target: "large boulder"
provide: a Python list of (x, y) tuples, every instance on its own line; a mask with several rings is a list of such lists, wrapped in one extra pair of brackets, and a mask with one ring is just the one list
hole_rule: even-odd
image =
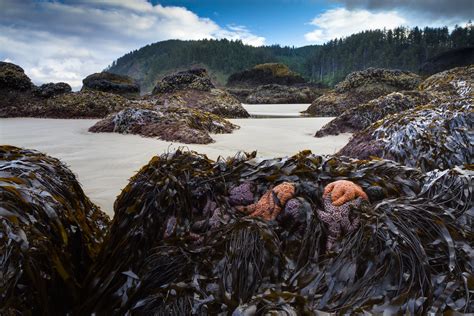
[[(156, 315), (179, 314), (217, 315), (221, 314), (252, 315), (256, 312), (287, 315), (312, 314), (316, 311), (339, 314), (356, 314), (362, 312), (379, 315), (389, 309), (403, 314), (474, 312), (473, 299), (466, 287), (466, 278), (471, 272), (473, 237), (470, 204), (473, 197), (471, 172), (459, 169), (426, 174), (387, 160), (361, 161), (340, 157), (325, 157), (303, 152), (291, 157), (262, 160), (249, 153), (215, 161), (192, 152), (178, 151), (153, 158), (130, 181), (116, 200), (114, 221), (107, 239), (87, 279), (86, 292), (90, 294), (77, 314), (84, 315), (137, 314)], [(368, 192), (370, 201), (351, 211), (351, 216), (360, 218), (360, 225), (351, 233), (341, 235), (335, 243), (334, 252), (325, 247), (329, 227), (316, 216), (323, 202), (323, 187), (336, 179), (345, 179), (355, 182)], [(244, 215), (237, 210), (236, 203), (251, 203), (282, 182), (293, 182), (298, 189), (287, 215), (272, 221)]]
[(36, 96), (44, 98), (49, 98), (58, 95), (72, 92), (71, 86), (69, 84), (62, 82), (58, 82), (60, 83), (50, 83), (44, 84), (38, 87), (34, 87), (33, 90), (33, 94)]
[(431, 94), (432, 100), (427, 104), (392, 115), (374, 123), (364, 130), (354, 135), (347, 145), (338, 154), (364, 159), (375, 157), (391, 159), (408, 166), (417, 167), (423, 170), (446, 169), (462, 165), (469, 165), (474, 163), (473, 137), (474, 121), (473, 105), (474, 101), (474, 66), (452, 69), (435, 75), (425, 80), (421, 85), (421, 89)]
[(214, 87), (207, 73), (204, 69), (195, 69), (174, 74), (164, 78), (156, 86), (151, 96), (146, 97), (160, 107), (188, 107), (230, 118), (250, 117), (248, 113), (242, 106), (240, 101), (224, 90), (214, 88)]
[(205, 144), (213, 142), (209, 133), (231, 133), (237, 126), (222, 118), (214, 114), (186, 107), (167, 107), (159, 110), (128, 108), (110, 116), (98, 122), (88, 130), (92, 132), (113, 132), (125, 134), (136, 134), (148, 137), (157, 137), (166, 141), (175, 141), (183, 143), (190, 143)]
[(0, 62), (0, 90), (2, 94), (4, 90), (16, 90), (23, 91), (31, 89), (33, 85), (30, 79), (24, 72), (22, 68), (14, 64), (6, 62)]
[(417, 88), (421, 81), (420, 77), (413, 73), (405, 71), (384, 69), (368, 68), (368, 69), (351, 73), (343, 81), (336, 85), (335, 89), (323, 95), (315, 100), (308, 108), (305, 113), (316, 116), (337, 116), (341, 114), (345, 111), (376, 98), (386, 95), (393, 92), (407, 90), (412, 90)]
[(474, 47), (464, 47), (450, 50), (442, 53), (429, 59), (423, 63), (420, 69), (420, 73), (424, 75), (431, 75), (447, 70), (457, 67), (468, 66), (474, 64)]
[(400, 92), (395, 92), (372, 100), (368, 102), (347, 110), (337, 117), (322, 127), (315, 135), (317, 137), (323, 137), (329, 135), (337, 135), (341, 133), (351, 133), (362, 130), (368, 127), (373, 123), (385, 117), (390, 114), (398, 113), (415, 107), (421, 105), (427, 104), (433, 97), (430, 93), (417, 91), (404, 91)]
[(291, 85), (305, 83), (305, 79), (298, 74), (290, 70), (286, 65), (279, 63), (267, 63), (257, 65), (253, 68), (232, 74), (228, 79), (227, 86), (232, 87), (256, 87), (260, 85), (274, 84), (285, 85)]
[(58, 118), (103, 118), (110, 114), (121, 110), (129, 106), (130, 106), (130, 101), (119, 95), (104, 92), (94, 91), (80, 91), (82, 92), (67, 93), (55, 96), (51, 98), (47, 99), (45, 106), (38, 111), (34, 116)]
[(74, 174), (62, 163), (58, 160), (35, 151), (0, 145), (0, 315), (63, 315), (70, 314), (75, 306), (80, 305), (82, 298), (82, 290), (81, 285), (90, 267), (95, 260), (109, 225), (109, 218), (86, 197)]
[[(274, 84), (267, 85), (263, 85), (251, 90), (245, 97), (243, 100), (244, 103), (253, 104), (285, 104), (310, 103), (322, 94), (321, 86), (305, 84), (289, 86)], [(227, 90), (232, 93), (232, 90)]]
[(122, 95), (128, 97), (138, 97), (140, 93), (140, 87), (138, 83), (130, 77), (116, 74), (108, 72), (101, 72), (92, 74), (83, 79), (83, 85), (82, 90), (84, 91), (89, 90), (105, 92)]
[(181, 90), (193, 89), (203, 91), (210, 91), (215, 87), (211, 81), (211, 80), (206, 69), (202, 68), (195, 68), (197, 69), (192, 69), (175, 73), (165, 77), (159, 82), (155, 86), (152, 93), (154, 94), (167, 93), (173, 92)]

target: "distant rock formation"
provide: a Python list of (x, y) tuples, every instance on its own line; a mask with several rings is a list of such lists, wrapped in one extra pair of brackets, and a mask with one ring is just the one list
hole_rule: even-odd
[(241, 102), (249, 104), (275, 104), (310, 103), (322, 94), (323, 89), (320, 85), (302, 84), (289, 86), (274, 84), (267, 85), (262, 85), (255, 88), (226, 88), (227, 91), (238, 98)]
[(102, 92), (88, 90), (79, 92), (71, 92), (71, 87), (66, 83), (50, 83), (44, 84), (38, 87), (32, 84), (30, 78), (26, 75), (21, 67), (10, 63), (0, 62), (0, 117), (40, 117), (63, 118), (100, 118), (104, 117), (110, 113), (121, 110), (129, 105), (129, 101), (118, 95)]
[(108, 72), (101, 72), (92, 74), (83, 79), (83, 84), (82, 91), (92, 90), (117, 94), (127, 97), (138, 97), (140, 93), (140, 86), (135, 80), (130, 77), (116, 74)]
[(193, 108), (208, 112), (228, 118), (234, 118), (249, 117), (248, 113), (237, 99), (225, 91), (215, 88), (211, 81), (207, 72), (205, 69), (191, 69), (191, 70), (179, 72), (166, 77), (156, 84), (152, 94), (145, 99), (155, 102), (158, 107), (165, 107), (172, 106)]
[(355, 134), (338, 154), (363, 159), (377, 157), (394, 160), (400, 163), (426, 171), (437, 169), (444, 170), (455, 166), (473, 164), (472, 130), (474, 129), (474, 117), (473, 113), (474, 95), (474, 66), (456, 68), (433, 75), (424, 81), (420, 86), (422, 91), (430, 94), (431, 101), (427, 104), (420, 106), (395, 114), (387, 116), (383, 119), (374, 123), (364, 130)]
[(109, 225), (109, 217), (86, 197), (74, 174), (59, 160), (34, 151), (10, 146), (0, 146), (0, 164), (1, 168), (0, 191), (0, 315), (62, 315), (71, 314), (73, 306), (81, 304), (82, 284), (90, 266), (94, 263)]
[(147, 137), (157, 137), (166, 141), (173, 141), (190, 144), (192, 143), (201, 144), (207, 144), (214, 141), (208, 133), (229, 133), (239, 127), (222, 118), (214, 114), (186, 107), (168, 107), (158, 110), (152, 110), (133, 108), (128, 108), (110, 116), (98, 122), (88, 130), (92, 132), (113, 132), (125, 134), (138, 134)]
[(210, 91), (215, 88), (208, 74), (206, 69), (202, 68), (195, 68), (197, 69), (192, 69), (175, 73), (165, 77), (159, 82), (155, 86), (153, 90), (152, 94), (171, 93), (176, 91), (183, 90), (191, 89), (203, 91)]
[(411, 90), (415, 89), (421, 81), (420, 77), (413, 73), (405, 71), (383, 69), (369, 68), (365, 70), (352, 73), (347, 76), (345, 80), (336, 85), (335, 89), (326, 93), (314, 101), (305, 113), (315, 116), (337, 116), (341, 114), (345, 111), (379, 97), (396, 91)]
[(286, 65), (279, 63), (268, 63), (264, 64), (260, 64), (250, 69), (235, 73), (229, 76), (227, 83), (227, 87), (256, 87), (262, 85), (272, 84), (287, 85), (291, 85), (305, 83), (306, 81), (303, 77), (289, 69)]
[(58, 82), (60, 83), (50, 83), (44, 84), (38, 87), (33, 88), (33, 94), (36, 96), (45, 98), (49, 98), (58, 95), (72, 92), (71, 86), (69, 84), (62, 82)]
[(474, 64), (474, 47), (464, 47), (462, 48), (458, 48), (447, 51), (429, 59), (424, 63), (422, 65), (419, 72), (423, 75), (431, 75), (447, 70), (457, 67), (468, 66)]

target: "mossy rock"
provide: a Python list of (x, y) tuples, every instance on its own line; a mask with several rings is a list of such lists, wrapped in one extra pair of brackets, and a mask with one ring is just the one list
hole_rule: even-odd
[(83, 84), (82, 91), (90, 90), (97, 91), (106, 92), (131, 97), (138, 97), (140, 93), (140, 86), (133, 78), (108, 72), (101, 72), (92, 74), (83, 79)]
[(104, 92), (94, 91), (80, 91), (82, 92), (67, 93), (56, 96), (47, 100), (46, 105), (41, 116), (45, 117), (64, 118), (102, 118), (111, 113), (117, 112), (129, 106), (130, 105), (130, 101), (123, 97), (118, 95)]
[(413, 90), (417, 88), (421, 81), (420, 77), (413, 73), (405, 71), (373, 68), (368, 69), (351, 73), (343, 81), (336, 85), (335, 89), (323, 95), (315, 100), (308, 108), (305, 113), (315, 116), (338, 116), (345, 111), (374, 99), (388, 94), (394, 92), (406, 90)]
[(0, 90), (14, 90), (23, 91), (31, 89), (33, 85), (30, 79), (24, 72), (22, 68), (14, 64), (6, 62), (0, 62)]
[(263, 85), (256, 88), (247, 95), (244, 102), (250, 104), (287, 104), (310, 103), (318, 97), (322, 95), (322, 90), (320, 86), (314, 85), (305, 85), (305, 84), (289, 86), (273, 84), (268, 85)]
[(49, 98), (58, 95), (72, 92), (71, 86), (69, 84), (62, 82), (58, 82), (60, 83), (47, 83), (33, 89), (33, 94), (36, 96), (44, 98)]
[(279, 63), (268, 63), (257, 65), (250, 69), (235, 73), (229, 76), (227, 83), (227, 86), (232, 87), (256, 87), (262, 85), (272, 84), (289, 85), (301, 84), (306, 82), (304, 78), (298, 74), (290, 70), (286, 65)]
[(62, 163), (58, 160), (35, 151), (0, 145), (0, 315), (64, 315), (71, 312), (75, 306), (80, 304), (83, 295), (81, 285), (90, 267), (96, 258), (109, 224), (109, 217), (87, 198), (73, 173)]
[(157, 83), (153, 90), (152, 94), (156, 95), (158, 94), (175, 92), (181, 90), (185, 90), (190, 89), (202, 91), (209, 91), (215, 87), (212, 82), (206, 69), (202, 68), (196, 68), (175, 73), (167, 76)]

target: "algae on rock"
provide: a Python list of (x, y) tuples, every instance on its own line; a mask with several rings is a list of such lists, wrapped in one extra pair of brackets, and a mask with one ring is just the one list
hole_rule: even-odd
[(0, 315), (64, 315), (71, 312), (74, 306), (81, 304), (82, 294), (81, 284), (90, 267), (96, 258), (109, 225), (109, 218), (87, 198), (72, 172), (58, 160), (35, 151), (8, 146), (0, 146)]

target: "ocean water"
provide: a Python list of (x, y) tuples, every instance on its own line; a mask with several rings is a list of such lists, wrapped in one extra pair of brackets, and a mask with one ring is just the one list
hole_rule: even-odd
[[(109, 133), (90, 133), (86, 130), (98, 120), (74, 120), (52, 119), (22, 118), (0, 119), (0, 143), (37, 150), (62, 160), (77, 176), (87, 196), (107, 213), (113, 217), (113, 201), (134, 174), (154, 156), (184, 146), (215, 159), (219, 156), (233, 156), (239, 151), (257, 151), (260, 157), (274, 157), (289, 156), (306, 149), (318, 154), (334, 154), (348, 142), (350, 134), (317, 138), (312, 137), (318, 129), (331, 120), (331, 118), (308, 118), (288, 117), (281, 118), (234, 119), (230, 121), (242, 127), (231, 134), (217, 134), (211, 135), (216, 142), (206, 145), (189, 145), (169, 142), (133, 135), (125, 135)], [(294, 105), (294, 109), (289, 105), (253, 105), (246, 106), (251, 114), (266, 112), (268, 116), (285, 116), (289, 113), (298, 113), (303, 105)]]

